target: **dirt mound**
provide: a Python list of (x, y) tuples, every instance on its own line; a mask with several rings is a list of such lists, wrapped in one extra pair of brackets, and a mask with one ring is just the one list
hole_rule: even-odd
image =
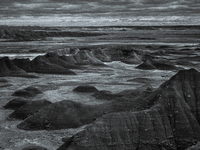
[(14, 112), (9, 115), (9, 118), (20, 119), (24, 120), (25, 119), (32, 115), (38, 111), (42, 108), (47, 106), (52, 103), (46, 100), (39, 100), (37, 101), (32, 101), (20, 107), (14, 111)]
[(79, 51), (76, 55), (75, 53), (74, 58), (77, 62), (77, 65), (104, 65), (103, 62), (98, 59), (88, 50), (83, 50)]
[(14, 109), (15, 110), (24, 105), (28, 103), (29, 101), (22, 98), (16, 98), (7, 103), (4, 107), (6, 109)]
[(41, 94), (42, 92), (38, 89), (36, 87), (30, 86), (24, 89), (20, 90), (19, 90), (13, 93), (12, 96), (28, 97), (33, 97), (37, 95), (37, 94)]
[(28, 118), (18, 125), (18, 128), (26, 130), (36, 130), (47, 129), (52, 130), (56, 129), (75, 128), (79, 127), (85, 124), (91, 123), (92, 122), (97, 118), (103, 115), (104, 113), (104, 108), (100, 106), (94, 106), (86, 105), (67, 100), (65, 101), (66, 100), (58, 102), (57, 102), (50, 105), (44, 108), (43, 108), (32, 116)]
[(81, 85), (83, 86), (79, 86), (74, 89), (73, 90), (73, 91), (78, 92), (90, 93), (93, 92), (91, 93), (98, 92), (98, 91), (94, 86), (86, 85)]
[(157, 60), (151, 59), (149, 60), (148, 60), (136, 67), (138, 69), (150, 70), (151, 69), (166, 70), (177, 70), (182, 68), (180, 68), (175, 66), (174, 64), (161, 59), (162, 60)]
[(112, 61), (104, 52), (101, 48), (97, 48), (99, 49), (93, 49), (91, 52), (95, 57), (103, 62), (111, 62)]
[(0, 76), (2, 77), (7, 76), (22, 77), (35, 78), (36, 76), (29, 75), (27, 72), (19, 68), (12, 63), (8, 57), (4, 57), (0, 59)]

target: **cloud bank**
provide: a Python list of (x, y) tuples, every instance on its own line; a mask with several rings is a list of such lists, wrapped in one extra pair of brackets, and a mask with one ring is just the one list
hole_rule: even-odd
[(93, 25), (160, 25), (187, 24), (191, 24), (200, 25), (200, 19), (199, 15), (200, 9), (200, 0), (134, 0), (101, 0), (97, 1), (93, 0), (31, 0), (0, 0), (0, 10), (1, 24), (26, 25), (65, 25), (69, 26), (72, 25), (82, 26)]

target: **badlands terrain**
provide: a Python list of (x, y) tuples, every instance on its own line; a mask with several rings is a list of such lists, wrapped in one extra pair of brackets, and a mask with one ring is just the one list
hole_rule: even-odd
[(0, 115), (0, 150), (124, 150), (185, 150), (196, 150), (200, 148), (200, 26), (161, 26), (111, 27), (15, 27), (1, 26), (0, 31)]

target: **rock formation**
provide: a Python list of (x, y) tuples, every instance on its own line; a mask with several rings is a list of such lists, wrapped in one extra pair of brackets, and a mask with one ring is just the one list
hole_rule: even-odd
[(104, 65), (103, 62), (98, 59), (88, 50), (81, 50), (76, 54), (75, 53), (74, 58), (77, 62), (77, 65)]
[[(78, 149), (87, 150), (123, 150), (127, 149), (136, 150), (153, 149), (158, 150), (162, 149), (175, 150), (180, 150), (185, 149), (197, 143), (200, 139), (200, 127), (199, 123), (200, 119), (199, 115), (200, 103), (199, 104), (200, 96), (200, 73), (193, 69), (185, 70), (180, 71), (168, 81), (164, 83), (155, 91), (146, 97), (143, 98), (132, 106), (132, 110), (124, 111), (124, 109), (120, 112), (106, 114), (99, 118), (92, 124), (83, 131), (75, 135), (57, 150), (80, 150)], [(135, 108), (138, 104), (142, 105), (136, 110)]]
[(95, 93), (93, 92), (98, 92), (98, 91), (94, 86), (86, 85), (81, 85), (83, 86), (79, 86), (74, 89), (73, 90), (73, 91), (78, 92), (91, 93), (89, 92)]
[(0, 75), (1, 77), (8, 76), (22, 77), (35, 78), (36, 76), (29, 75), (27, 72), (19, 68), (12, 63), (8, 57), (4, 57), (0, 59)]
[(28, 130), (37, 130), (46, 129), (50, 130), (59, 129), (72, 128), (76, 128), (81, 126), (92, 122), (97, 118), (101, 116), (105, 113), (104, 109), (108, 110), (107, 106), (106, 105), (98, 106), (86, 105), (67, 100), (57, 102), (43, 108), (32, 116), (28, 118), (18, 125), (17, 127), (21, 129)]
[(141, 69), (150, 70), (148, 69), (152, 69), (167, 70), (174, 70), (181, 69), (177, 67), (173, 64), (169, 62), (162, 60), (158, 60), (150, 59), (148, 60), (136, 67), (136, 68)]
[(137, 54), (133, 51), (131, 52), (133, 53), (128, 54), (130, 55), (126, 57), (121, 61), (127, 64), (138, 64), (142, 63), (142, 62)]
[(47, 53), (46, 55), (42, 56), (38, 56), (34, 59), (32, 60), (31, 65), (33, 72), (39, 73), (56, 74), (62, 74), (71, 75), (75, 75), (75, 73), (68, 69), (71, 68), (75, 68), (77, 67), (59, 58), (58, 55), (57, 55), (53, 53)]
[(33, 97), (37, 95), (37, 94), (41, 94), (42, 92), (38, 89), (36, 87), (30, 86), (24, 89), (20, 90), (19, 90), (13, 93), (12, 96), (28, 97)]
[(35, 146), (29, 146), (22, 149), (23, 150), (49, 150), (45, 148), (44, 147), (36, 146)]
[(31, 64), (31, 60), (29, 58), (23, 59), (18, 59), (16, 58), (12, 60), (12, 63), (18, 67), (28, 72), (32, 72)]
[(38, 111), (42, 108), (47, 106), (52, 103), (46, 100), (38, 100), (36, 101), (32, 101), (27, 103), (23, 105), (17, 109), (12, 113), (9, 116), (9, 118), (20, 119), (22, 119), (23, 120), (32, 115)]
[(29, 101), (22, 98), (16, 98), (7, 103), (4, 107), (6, 109), (14, 109), (15, 110), (24, 105), (28, 103)]
[(110, 56), (107, 56), (101, 48), (97, 48), (99, 49), (93, 49), (91, 52), (95, 57), (103, 62), (111, 62), (112, 60), (108, 57)]

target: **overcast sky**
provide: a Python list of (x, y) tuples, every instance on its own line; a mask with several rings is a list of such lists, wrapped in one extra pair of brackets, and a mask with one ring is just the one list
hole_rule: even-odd
[(191, 24), (200, 25), (200, 0), (97, 0), (99, 1), (91, 0), (0, 0), (0, 18), (1, 16), (0, 24), (17, 25), (45, 25), (50, 26), (54, 25), (73, 26), (109, 25), (174, 25)]

